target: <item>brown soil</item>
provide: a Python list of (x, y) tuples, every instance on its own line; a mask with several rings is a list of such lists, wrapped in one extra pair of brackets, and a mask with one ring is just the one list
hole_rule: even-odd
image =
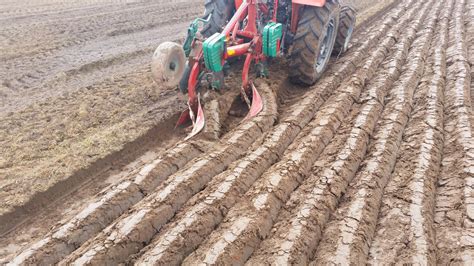
[[(473, 0), (387, 1), (349, 1), (359, 12), (359, 25), (349, 52), (334, 60), (325, 75), (310, 89), (294, 86), (286, 80), (286, 61), (280, 58), (270, 66), (271, 78), (256, 82), (266, 107), (256, 118), (242, 122), (228, 114), (238, 93), (239, 77), (235, 74), (227, 78), (228, 89), (210, 93), (206, 105), (207, 126), (204, 132), (190, 141), (180, 141), (185, 131), (171, 132), (172, 124), (184, 102), (177, 92), (161, 89), (150, 80), (147, 62), (153, 47), (162, 40), (178, 40), (191, 17), (199, 13), (185, 0), (112, 4), (107, 1), (91, 4), (44, 0), (26, 8), (23, 2), (13, 2), (0, 9), (2, 23), (7, 30), (2, 36), (1, 57), (6, 63), (0, 70), (6, 76), (0, 91), (3, 103), (0, 118), (8, 122), (2, 124), (2, 152), (12, 155), (0, 157), (1, 195), (4, 199), (0, 246), (0, 263), (25, 264), (137, 264), (141, 265), (212, 264), (445, 264), (453, 263), (468, 264), (474, 262), (474, 146), (471, 92)], [(43, 32), (26, 43), (28, 28)]]
[[(2, 31), (0, 51), (0, 74), (2, 78), (0, 86), (0, 196), (0, 216), (26, 203), (37, 193), (46, 191), (59, 182), (68, 179), (82, 169), (89, 169), (93, 164), (111, 154), (123, 150), (126, 144), (146, 135), (154, 128), (159, 127), (150, 137), (157, 138), (154, 146), (167, 146), (162, 141), (170, 139), (171, 128), (168, 119), (182, 109), (185, 101), (176, 91), (166, 91), (152, 82), (149, 69), (149, 57), (156, 45), (165, 40), (178, 40), (182, 38), (189, 20), (200, 13), (186, 1), (175, 0), (164, 2), (145, 2), (113, 4), (105, 1), (90, 5), (88, 1), (77, 1), (73, 3), (58, 1), (39, 1), (32, 5), (26, 1), (18, 1), (2, 7), (0, 24)], [(137, 147), (132, 145), (126, 153), (133, 152)], [(127, 160), (143, 153), (143, 149)], [(166, 17), (160, 16), (164, 12), (171, 14)]]

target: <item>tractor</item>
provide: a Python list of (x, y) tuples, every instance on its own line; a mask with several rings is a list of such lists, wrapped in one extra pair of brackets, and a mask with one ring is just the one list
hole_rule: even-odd
[(169, 42), (161, 43), (154, 53), (151, 66), (152, 76), (157, 83), (170, 87), (178, 87), (184, 93), (188, 93), (188, 109), (181, 114), (176, 126), (192, 121), (193, 129), (186, 139), (193, 137), (201, 131), (205, 125), (204, 111), (201, 105), (200, 93), (204, 88), (218, 90), (223, 86), (225, 70), (232, 61), (243, 60), (241, 95), (249, 108), (246, 119), (256, 116), (263, 108), (262, 98), (249, 76), (249, 70), (252, 65), (256, 71), (257, 76), (267, 76), (267, 64), (273, 57), (286, 56), (289, 62), (289, 79), (294, 83), (310, 86), (316, 82), (327, 68), (331, 55), (338, 55), (347, 51), (355, 23), (355, 12), (353, 8), (343, 5), (337, 0), (205, 0), (205, 11), (203, 16), (196, 19), (190, 24), (183, 44)]

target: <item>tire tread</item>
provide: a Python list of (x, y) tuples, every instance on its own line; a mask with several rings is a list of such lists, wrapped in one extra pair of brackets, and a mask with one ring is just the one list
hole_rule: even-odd
[(322, 73), (316, 73), (314, 66), (314, 62), (316, 61), (320, 48), (320, 41), (321, 41), (328, 22), (332, 15), (338, 18), (339, 4), (331, 1), (327, 1), (324, 7), (314, 7), (306, 6), (301, 15), (300, 20), (298, 23), (298, 29), (293, 42), (290, 52), (290, 66), (289, 75), (291, 81), (298, 84), (309, 85), (313, 85)]
[(343, 6), (341, 9), (339, 25), (338, 31), (335, 44), (334, 46), (333, 53), (335, 55), (339, 55), (347, 51), (347, 47), (344, 47), (345, 41), (346, 43), (346, 38), (348, 38), (348, 34), (350, 27), (355, 27), (356, 19), (356, 12), (352, 7), (348, 6)]

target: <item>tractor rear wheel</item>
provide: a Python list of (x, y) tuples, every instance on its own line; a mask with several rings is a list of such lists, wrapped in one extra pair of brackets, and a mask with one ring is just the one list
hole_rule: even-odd
[(205, 0), (205, 10), (203, 18), (206, 19), (211, 15), (209, 23), (201, 30), (201, 34), (205, 37), (209, 37), (215, 33), (222, 31), (222, 30), (226, 23), (231, 17), (235, 7), (234, 0)]
[(334, 47), (333, 54), (337, 56), (341, 54), (346, 52), (348, 48), (356, 22), (356, 11), (352, 7), (348, 6), (343, 6), (340, 13), (339, 26), (337, 35)]
[(290, 80), (295, 83), (305, 85), (313, 85), (321, 76), (327, 68), (334, 45), (337, 34), (339, 19), (340, 5), (331, 1), (327, 1), (324, 7), (318, 7), (306, 6), (301, 14), (298, 24), (298, 28), (290, 52)]

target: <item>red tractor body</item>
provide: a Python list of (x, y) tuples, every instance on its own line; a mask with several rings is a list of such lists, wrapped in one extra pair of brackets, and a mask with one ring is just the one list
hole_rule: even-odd
[[(298, 23), (299, 19), (299, 14), (300, 8), (306, 5), (307, 6), (323, 7), (326, 3), (326, 0), (292, 0), (292, 7), (291, 28), (291, 32), (296, 33)], [(237, 10), (245, 0), (235, 0), (235, 6)]]
[[(322, 7), (326, 2), (326, 0), (292, 0), (292, 4), (297, 5), (306, 5)], [(235, 3), (236, 9), (242, 4), (244, 0), (235, 0)]]
[(325, 5), (326, 1), (327, 0), (292, 0), (292, 4), (294, 5), (296, 4), (305, 5), (321, 7)]
[(292, 9), (291, 26), (290, 28), (292, 33), (296, 34), (299, 18), (300, 8), (306, 5), (311, 6), (322, 7), (326, 4), (326, 0), (292, 0)]

